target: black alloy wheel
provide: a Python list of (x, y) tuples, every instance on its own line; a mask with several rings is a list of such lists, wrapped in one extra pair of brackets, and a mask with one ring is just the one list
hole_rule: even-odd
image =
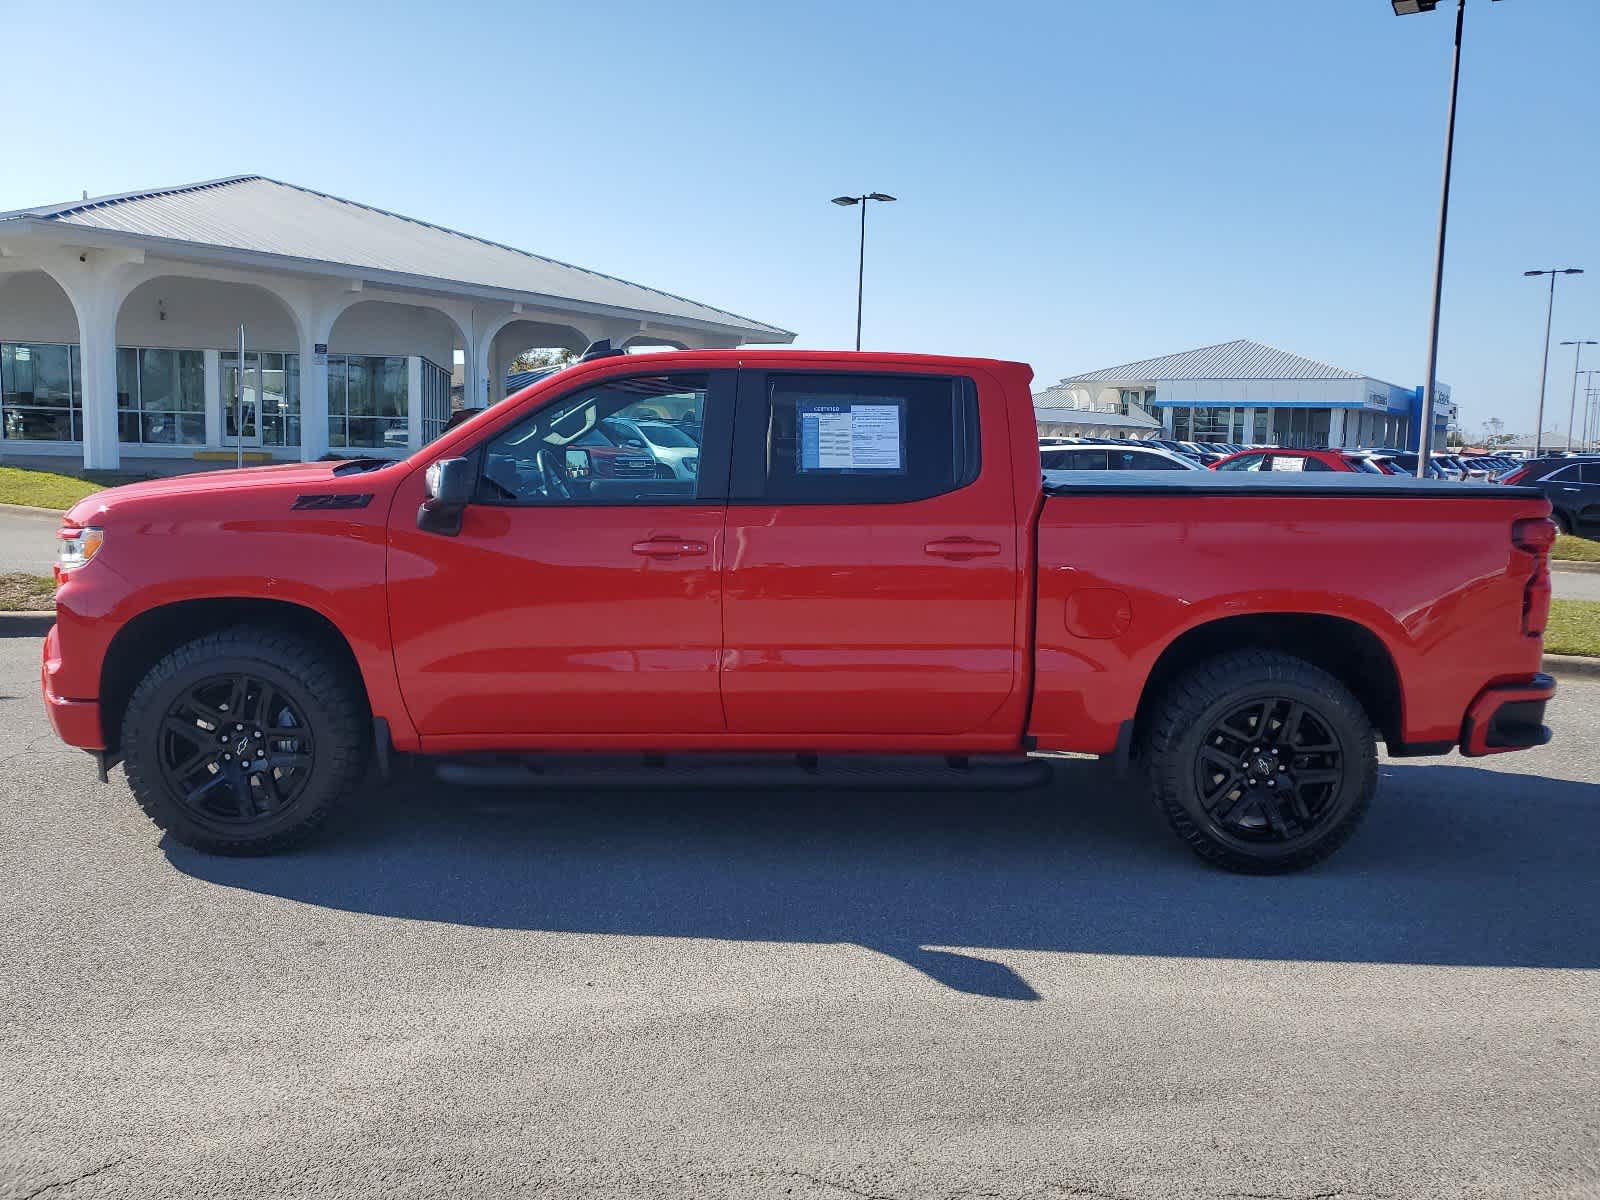
[(1197, 790), (1208, 813), (1220, 828), (1241, 839), (1287, 841), (1312, 833), (1333, 812), (1333, 802), (1344, 780), (1344, 751), (1332, 724), (1304, 702), (1287, 697), (1274, 696), (1252, 700), (1229, 711), (1212, 725), (1199, 746), (1195, 764)]
[(198, 820), (243, 828), (274, 818), (299, 800), (314, 772), (316, 746), (306, 717), (286, 694), (265, 678), (244, 673), (209, 677), (185, 689), (169, 706), (162, 723), (159, 758), (162, 775), (178, 802)]

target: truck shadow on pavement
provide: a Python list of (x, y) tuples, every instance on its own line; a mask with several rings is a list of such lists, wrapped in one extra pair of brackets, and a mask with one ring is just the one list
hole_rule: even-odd
[(1375, 807), (1353, 840), (1329, 862), (1299, 875), (1265, 878), (1230, 876), (1193, 860), (1142, 796), (1127, 793), (1099, 764), (1063, 765), (1055, 790), (925, 794), (797, 791), (584, 793), (490, 792), (416, 783), (384, 786), (322, 841), (300, 852), (258, 860), (200, 856), (168, 840), (163, 847), (176, 868), (208, 882), (353, 912), (492, 928), (714, 939), (856, 944), (882, 952), (961, 992), (1029, 1001), (1038, 994), (1008, 966), (982, 957), (981, 948), (1133, 955), (1511, 967), (1600, 968), (1600, 907), (1593, 888), (1600, 855), (1600, 786), (1458, 766), (1387, 764)]

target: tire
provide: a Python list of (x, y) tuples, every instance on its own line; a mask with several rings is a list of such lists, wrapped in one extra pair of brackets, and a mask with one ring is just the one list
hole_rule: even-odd
[(285, 849), (310, 837), (364, 778), (370, 753), (370, 721), (364, 694), (352, 672), (320, 643), (293, 633), (253, 627), (236, 627), (200, 637), (168, 653), (148, 671), (132, 693), (122, 723), (124, 769), (137, 802), (153, 822), (182, 844), (203, 852), (226, 855), (259, 855)]
[(1283, 873), (1305, 868), (1329, 856), (1351, 836), (1370, 804), (1377, 782), (1376, 738), (1370, 718), (1351, 691), (1329, 673), (1301, 659), (1275, 652), (1240, 650), (1205, 661), (1176, 678), (1157, 701), (1141, 749), (1156, 803), (1175, 832), (1202, 859), (1230, 871), (1254, 874)]

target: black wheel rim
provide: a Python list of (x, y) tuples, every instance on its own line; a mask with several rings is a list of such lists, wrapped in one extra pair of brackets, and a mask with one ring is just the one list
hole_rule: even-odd
[(1231, 705), (1212, 725), (1202, 741), (1194, 770), (1202, 807), (1221, 832), (1236, 839), (1258, 844), (1294, 842), (1318, 831), (1335, 814), (1344, 780), (1345, 752), (1332, 723), (1303, 701), (1287, 697), (1266, 697)]
[(159, 758), (164, 778), (180, 804), (195, 817), (213, 825), (244, 826), (271, 821), (295, 803), (308, 784), (315, 762), (314, 740), (302, 708), (280, 688), (259, 676), (236, 674), (208, 678), (186, 690), (165, 712), (160, 733)]

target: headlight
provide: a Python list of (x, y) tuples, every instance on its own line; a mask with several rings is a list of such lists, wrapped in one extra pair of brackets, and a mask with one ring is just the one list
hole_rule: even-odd
[(63, 528), (58, 533), (57, 568), (61, 571), (71, 571), (83, 566), (98, 554), (104, 543), (104, 531), (96, 526), (76, 528)]

